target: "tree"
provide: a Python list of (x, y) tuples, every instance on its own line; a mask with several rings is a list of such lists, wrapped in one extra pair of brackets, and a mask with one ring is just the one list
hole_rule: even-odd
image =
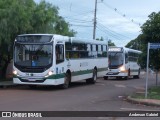
[(96, 38), (96, 40), (100, 41), (104, 41), (104, 39), (101, 35), (101, 38)]
[[(144, 38), (144, 36), (145, 35), (141, 34), (135, 39), (130, 41), (125, 47), (133, 49), (142, 51), (142, 50), (144, 46), (143, 42)], [(141, 66), (141, 68), (145, 68), (146, 66), (146, 53), (142, 53), (139, 57), (139, 60), (138, 61)]]
[(66, 22), (63, 17), (59, 16), (57, 22), (56, 20), (55, 28), (53, 28), (57, 31), (55, 33), (68, 36), (72, 37), (77, 33), (73, 30), (70, 30), (69, 27), (69, 23)]
[(115, 46), (115, 44), (111, 41), (113, 40), (109, 40), (108, 42), (108, 46)]
[(137, 50), (141, 50), (142, 46), (143, 34), (141, 34), (135, 39), (130, 41), (125, 47)]
[[(126, 46), (127, 47), (134, 49), (141, 50), (142, 52), (141, 56), (140, 57), (140, 61), (139, 59), (142, 68), (145, 68), (146, 66), (147, 54), (147, 50), (148, 42), (153, 43), (160, 43), (160, 12), (156, 13), (155, 12), (151, 13), (148, 17), (150, 18), (141, 26), (142, 34), (139, 35), (136, 39), (129, 42)], [(149, 64), (154, 67), (154, 68), (158, 70), (160, 67), (160, 62), (158, 62), (160, 59), (160, 50), (150, 50), (150, 62)]]
[(5, 72), (8, 64), (12, 57), (12, 48), (15, 37), (19, 34), (36, 33), (44, 33), (59, 34), (71, 36), (73, 36), (77, 33), (75, 31), (70, 29), (69, 27), (69, 23), (66, 22), (63, 17), (59, 16), (58, 12), (59, 8), (51, 4), (44, 1), (42, 1), (38, 4), (35, 3), (34, 0), (2, 0), (4, 1), (0, 1), (0, 50), (1, 48), (0, 55), (0, 63), (2, 70), (3, 73), (1, 74), (5, 76)]
[[(142, 50), (145, 55), (146, 53), (145, 59), (146, 61), (147, 51), (147, 46), (148, 42), (155, 43), (160, 43), (160, 12), (156, 13), (154, 12), (149, 15), (149, 19), (145, 22), (141, 28), (142, 28), (142, 32), (144, 37), (142, 41), (144, 45), (142, 46)], [(155, 69), (159, 70), (160, 66), (160, 62), (158, 62), (160, 59), (160, 50), (158, 49), (156, 50), (150, 50), (150, 62), (149, 64), (153, 66)]]

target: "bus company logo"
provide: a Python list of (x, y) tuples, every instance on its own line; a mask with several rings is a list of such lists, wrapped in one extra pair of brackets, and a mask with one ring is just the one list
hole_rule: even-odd
[(30, 76), (33, 76), (33, 73), (30, 73)]
[(26, 73), (26, 76), (34, 76), (33, 73)]
[(2, 117), (12, 117), (11, 114), (11, 112), (2, 112)]

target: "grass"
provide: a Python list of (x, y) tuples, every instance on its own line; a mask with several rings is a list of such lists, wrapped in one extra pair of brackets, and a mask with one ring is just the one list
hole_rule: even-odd
[[(152, 88), (148, 89), (148, 92), (147, 99), (155, 99), (160, 100), (160, 86), (153, 86), (155, 87), (150, 87)], [(145, 93), (137, 93), (131, 96), (134, 98), (143, 99), (145, 99)]]

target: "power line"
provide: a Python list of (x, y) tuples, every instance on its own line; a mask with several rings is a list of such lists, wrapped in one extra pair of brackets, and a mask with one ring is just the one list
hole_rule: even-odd
[(68, 18), (66, 19), (70, 20), (74, 22), (85, 23), (90, 23), (94, 21), (89, 21), (81, 19), (78, 19)]
[(98, 29), (104, 33), (108, 35), (109, 38), (109, 36), (118, 40), (122, 40), (120, 38), (109, 32), (105, 30), (101, 29), (102, 28), (98, 26), (97, 29)]
[(103, 33), (107, 34), (107, 37), (112, 40), (114, 41), (117, 40), (115, 41), (120, 42), (118, 45), (122, 44), (120, 43), (125, 43), (128, 41), (126, 40), (130, 38), (126, 36), (125, 36), (114, 31), (108, 28), (102, 24), (98, 22), (97, 23), (97, 29), (103, 32)]
[(133, 19), (129, 19), (126, 15), (127, 14), (124, 14), (118, 10), (118, 9), (113, 7), (109, 5), (104, 2), (103, 3), (104, 5), (109, 8), (113, 10), (120, 15), (126, 19), (139, 26), (141, 26), (141, 24), (137, 22)]
[(73, 12), (71, 13), (77, 13), (75, 15), (69, 16), (64, 16), (64, 18), (71, 18), (79, 16), (86, 15), (90, 13), (93, 13), (93, 11), (90, 11), (81, 13)]
[(107, 27), (102, 24), (98, 22), (98, 26), (99, 25), (104, 29), (109, 32), (119, 37), (127, 39), (131, 39), (130, 38), (122, 34), (116, 32)]
[[(118, 46), (122, 45), (122, 47), (124, 43), (127, 42), (126, 40), (114, 35), (115, 34), (110, 33), (105, 30), (101, 29), (102, 28), (98, 26), (97, 29), (108, 35), (107, 37), (108, 39), (113, 41), (114, 42), (116, 43), (114, 44), (118, 44)], [(118, 40), (119, 41), (117, 41), (117, 40)], [(116, 42), (115, 42), (115, 41), (116, 41)]]
[[(116, 39), (119, 40), (130, 39), (130, 38), (126, 36), (114, 31), (109, 28), (98, 22), (97, 21), (96, 15), (95, 15), (97, 11), (96, 12), (97, 8), (97, 0), (95, 0), (95, 6), (94, 19), (93, 19), (94, 21), (89, 20), (87, 19), (88, 20), (84, 19), (86, 20), (82, 19), (76, 19), (76, 17), (79, 18), (77, 17), (83, 16), (83, 17), (89, 14), (89, 13), (93, 13), (93, 10), (91, 11), (79, 13), (75, 12), (70, 10), (70, 12), (74, 13), (76, 15), (68, 16), (63, 17), (71, 22), (71, 24), (69, 25), (74, 26), (87, 28), (85, 27), (93, 27), (94, 25), (93, 37), (93, 39), (96, 34), (96, 28), (97, 28), (104, 33), (105, 33), (111, 37)], [(121, 13), (120, 11), (115, 8), (114, 8), (111, 6), (103, 2), (104, 5), (109, 8), (113, 10), (119, 14), (124, 17), (126, 17), (126, 15)], [(93, 25), (89, 25), (90, 22), (91, 24), (91, 22), (95, 23)], [(134, 22), (134, 20), (131, 21)], [(95, 30), (95, 34), (94, 32)]]
[(71, 24), (69, 25), (73, 26), (86, 27), (94, 27), (92, 26), (79, 24)]

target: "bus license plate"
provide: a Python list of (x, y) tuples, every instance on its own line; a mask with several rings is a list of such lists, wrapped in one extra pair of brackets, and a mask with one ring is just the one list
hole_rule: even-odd
[(36, 79), (28, 79), (28, 81), (36, 81)]
[(114, 73), (109, 72), (111, 73), (107, 73), (111, 75)]

